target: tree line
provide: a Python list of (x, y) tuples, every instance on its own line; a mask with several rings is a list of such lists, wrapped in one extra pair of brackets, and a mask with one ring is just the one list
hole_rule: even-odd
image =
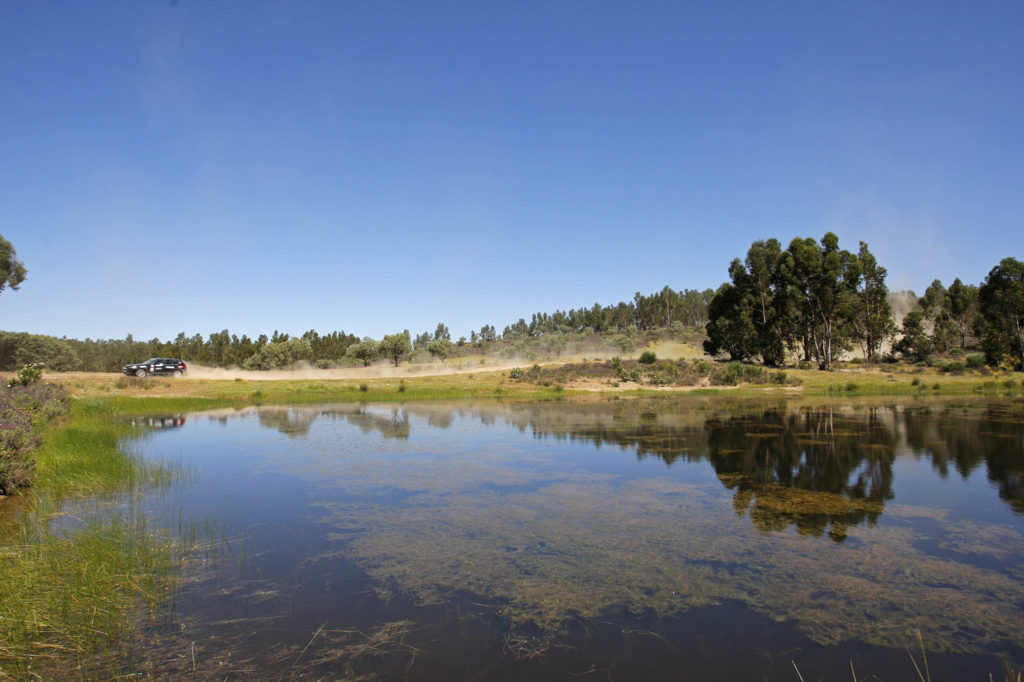
[[(454, 342), (449, 327), (442, 322), (434, 329), (413, 336), (406, 330), (375, 339), (340, 331), (323, 334), (310, 330), (296, 337), (276, 331), (271, 336), (261, 335), (255, 338), (234, 334), (227, 329), (207, 335), (179, 333), (173, 340), (137, 340), (131, 334), (123, 339), (74, 339), (15, 332), (0, 332), (0, 370), (9, 371), (33, 362), (43, 362), (50, 371), (119, 371), (123, 365), (150, 357), (175, 357), (206, 366), (262, 370), (284, 368), (301, 361), (323, 368), (347, 364), (369, 364), (381, 358), (396, 363), (414, 353), (423, 352), (443, 361), (458, 347), (470, 345), (480, 348), (493, 342), (542, 337), (553, 340), (563, 339), (565, 334), (633, 332), (681, 324), (697, 327), (706, 323), (713, 290), (674, 290), (667, 286), (659, 292), (646, 296), (637, 292), (631, 300), (605, 306), (595, 303), (592, 307), (534, 314), (529, 322), (522, 318), (511, 324), (499, 335), (494, 325), (487, 324)], [(22, 269), (17, 284), (25, 277)]]
[(989, 364), (1007, 363), (1020, 369), (1024, 364), (1024, 263), (1007, 257), (994, 267), (980, 286), (965, 284), (958, 278), (947, 289), (936, 279), (902, 320), (902, 327), (897, 327), (886, 279), (887, 273), (862, 241), (856, 253), (839, 248), (838, 237), (829, 231), (820, 241), (796, 237), (785, 250), (777, 239), (758, 240), (751, 245), (744, 260), (734, 259), (729, 268), (729, 281), (720, 286), (710, 302), (704, 350), (711, 355), (778, 366), (795, 357), (827, 371), (835, 361), (858, 346), (867, 362), (898, 359), (921, 361), (957, 346), (963, 350), (978, 344)]

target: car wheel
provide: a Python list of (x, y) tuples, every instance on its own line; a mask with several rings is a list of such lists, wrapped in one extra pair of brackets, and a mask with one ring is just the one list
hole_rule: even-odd
[(139, 368), (135, 373), (136, 376), (140, 378), (144, 378), (147, 374), (146, 370)]
[(183, 372), (181, 370), (177, 370), (173, 372), (173, 376), (176, 378), (180, 378), (183, 376)]

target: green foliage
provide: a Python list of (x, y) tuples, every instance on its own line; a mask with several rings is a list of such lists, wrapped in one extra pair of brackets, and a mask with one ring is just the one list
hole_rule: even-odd
[(984, 353), (971, 353), (966, 355), (965, 359), (966, 361), (966, 366), (971, 369), (977, 369), (986, 365)]
[(965, 362), (957, 360), (947, 360), (939, 363), (939, 369), (944, 372), (949, 373), (954, 373), (958, 374), (963, 372), (966, 368)]
[(443, 363), (452, 351), (453, 345), (450, 340), (442, 338), (437, 340), (431, 341), (427, 346), (428, 352), (433, 356), (439, 358)]
[(518, 380), (523, 378), (524, 374), (524, 370), (519, 367), (514, 367), (509, 372), (509, 378)]
[(40, 429), (48, 423), (62, 416), (67, 412), (68, 400), (66, 391), (57, 385), (39, 382), (37, 377), (0, 390), (0, 494), (7, 494), (17, 488), (28, 486), (32, 483), (35, 467), (32, 452), (40, 443)]
[(643, 351), (637, 361), (642, 364), (651, 365), (657, 361), (657, 357), (655, 353), (651, 351)]
[(18, 259), (14, 248), (9, 241), (0, 234), (0, 293), (9, 286), (12, 290), (17, 290), (26, 277), (27, 271), (22, 262)]
[(1024, 263), (1013, 258), (1005, 258), (991, 270), (978, 292), (979, 312), (977, 323), (977, 330), (987, 357), (992, 364), (996, 364), (1004, 356), (1013, 358), (1013, 363), (1017, 369), (1024, 369)]
[(263, 347), (243, 363), (243, 368), (249, 370), (262, 370), (281, 369), (289, 367), (300, 361), (312, 359), (312, 351), (311, 344), (305, 339), (290, 339), (284, 341), (272, 342)]
[(412, 352), (412, 346), (408, 329), (400, 333), (385, 336), (379, 345), (379, 352), (384, 356), (392, 359), (396, 367), (401, 357)]
[(63, 372), (81, 370), (81, 362), (71, 342), (50, 336), (39, 335), (16, 332), (0, 332), (0, 369), (7, 371), (32, 363), (43, 363), (52, 371)]
[(742, 383), (759, 383), (765, 380), (765, 372), (762, 367), (754, 365), (750, 365), (737, 361), (733, 361), (728, 363), (718, 371), (713, 373), (710, 380), (713, 385), (727, 385), (732, 386)]
[(904, 317), (901, 336), (893, 348), (906, 359), (912, 362), (925, 362), (933, 351), (932, 341), (925, 332), (924, 327), (925, 314), (921, 311), (911, 311)]
[(350, 346), (347, 351), (347, 356), (363, 363), (363, 366), (367, 366), (378, 357), (378, 343), (372, 339), (365, 337), (362, 342)]

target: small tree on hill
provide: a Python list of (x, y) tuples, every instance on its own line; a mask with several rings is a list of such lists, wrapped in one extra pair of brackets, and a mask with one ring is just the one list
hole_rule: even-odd
[(362, 342), (351, 345), (347, 352), (348, 356), (360, 361), (363, 363), (364, 367), (369, 365), (378, 355), (378, 345), (376, 341), (367, 337)]
[(412, 346), (408, 330), (401, 332), (403, 333), (388, 335), (379, 343), (379, 352), (386, 357), (391, 358), (394, 362), (395, 366), (398, 366), (400, 358), (412, 351)]
[(441, 339), (433, 341), (428, 344), (427, 349), (429, 353), (444, 362), (451, 352), (453, 344), (448, 339)]

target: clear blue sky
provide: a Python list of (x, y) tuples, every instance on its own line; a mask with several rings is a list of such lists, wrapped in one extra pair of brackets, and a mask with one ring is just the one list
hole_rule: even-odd
[(0, 328), (83, 338), (175, 336), (228, 329), (239, 334), (341, 330), (378, 337), (408, 327), (414, 334), (446, 321), (456, 337), (486, 324), (503, 325), (532, 312), (617, 302), (639, 291), (716, 287), (754, 239), (838, 234), (845, 249), (864, 239), (888, 271), (890, 288), (923, 290), (933, 278), (979, 282), (1003, 256), (1024, 257), (1024, 3), (856, 2), (358, 2), (168, 1), (34, 2), (3, 0), (0, 24), (0, 233), (13, 243), (30, 274), (20, 290), (0, 294)]

